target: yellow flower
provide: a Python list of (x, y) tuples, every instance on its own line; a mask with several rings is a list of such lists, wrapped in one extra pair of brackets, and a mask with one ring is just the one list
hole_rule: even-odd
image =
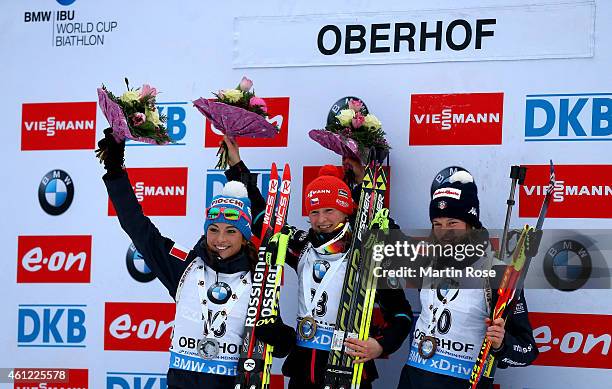
[(381, 128), (382, 126), (381, 122), (379, 121), (377, 117), (372, 114), (369, 114), (365, 116), (364, 126), (370, 128), (377, 130)]
[(124, 94), (120, 96), (120, 100), (125, 103), (129, 103), (134, 101), (138, 101), (140, 96), (139, 92), (134, 90), (131, 90), (124, 93)]
[(345, 109), (340, 111), (340, 112), (336, 117), (339, 121), (342, 126), (350, 126), (353, 119), (355, 115), (355, 111), (351, 109)]
[(243, 92), (240, 90), (234, 89), (231, 89), (223, 91), (223, 96), (228, 100), (233, 103), (234, 103), (238, 101), (243, 97)]
[(156, 126), (158, 126), (161, 124), (162, 124), (160, 119), (159, 114), (157, 110), (153, 111), (147, 109), (145, 115), (146, 113), (146, 120), (152, 123)]

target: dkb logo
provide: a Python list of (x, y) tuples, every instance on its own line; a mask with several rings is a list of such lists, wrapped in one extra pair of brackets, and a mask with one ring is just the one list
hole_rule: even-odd
[(166, 380), (166, 374), (156, 373), (140, 373), (112, 372), (108, 372), (106, 378), (106, 389), (166, 389), (167, 385)]
[(538, 95), (527, 95), (525, 119), (525, 141), (612, 141), (612, 93), (585, 93), (581, 94), (560, 94)]
[(87, 347), (84, 343), (87, 331), (85, 326), (86, 314), (84, 310), (86, 305), (39, 304), (23, 304), (19, 305), (18, 318), (18, 347)]

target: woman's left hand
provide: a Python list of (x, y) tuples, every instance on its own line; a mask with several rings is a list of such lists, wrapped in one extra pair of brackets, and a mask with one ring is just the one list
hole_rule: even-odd
[(227, 154), (228, 162), (229, 166), (233, 166), (240, 162), (241, 160), (239, 151), (239, 147), (236, 141), (230, 137), (224, 134), (223, 139), (220, 143), (221, 146), (224, 142), (227, 147)]
[(348, 157), (343, 157), (342, 160), (343, 168), (346, 172), (346, 170), (352, 170), (355, 176), (355, 184), (361, 184), (365, 175), (365, 167), (358, 161), (352, 158)]
[(368, 338), (367, 340), (360, 340), (356, 338), (349, 338), (345, 340), (345, 346), (355, 351), (347, 350), (347, 354), (352, 356), (356, 358), (354, 362), (357, 363), (363, 363), (376, 358), (382, 355), (383, 349), (376, 339), (372, 338)]

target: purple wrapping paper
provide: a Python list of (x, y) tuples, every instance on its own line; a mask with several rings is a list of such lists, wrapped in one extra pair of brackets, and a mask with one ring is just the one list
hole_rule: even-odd
[(324, 147), (344, 157), (351, 157), (361, 162), (361, 158), (359, 154), (359, 149), (357, 143), (352, 139), (343, 137), (338, 134), (333, 133), (327, 130), (317, 129), (309, 130), (309, 137)]
[(219, 130), (230, 137), (243, 136), (257, 138), (270, 138), (278, 134), (278, 129), (270, 123), (262, 116), (253, 112), (248, 111), (242, 108), (218, 102), (212, 101), (202, 98), (193, 101), (194, 106)]
[[(125, 138), (149, 144), (157, 144), (154, 139), (133, 136), (130, 131), (124, 114), (120, 106), (109, 98), (106, 92), (101, 88), (97, 89), (99, 101), (99, 105), (103, 113), (113, 130), (113, 136), (118, 143), (122, 142)], [(167, 141), (163, 144), (169, 143)]]

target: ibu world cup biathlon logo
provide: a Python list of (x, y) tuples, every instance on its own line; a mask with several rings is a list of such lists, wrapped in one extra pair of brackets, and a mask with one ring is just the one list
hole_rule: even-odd
[(316, 283), (320, 283), (323, 279), (328, 270), (329, 270), (330, 266), (329, 262), (322, 260), (316, 260), (313, 266), (313, 278)]
[(232, 290), (228, 284), (224, 282), (217, 282), (208, 289), (207, 296), (209, 300), (216, 304), (223, 304), (227, 302), (232, 294)]
[(74, 186), (71, 178), (64, 170), (52, 170), (43, 177), (40, 183), (38, 193), (39, 202), (43, 210), (48, 214), (56, 216), (65, 212), (70, 206), (73, 200), (74, 194)]

